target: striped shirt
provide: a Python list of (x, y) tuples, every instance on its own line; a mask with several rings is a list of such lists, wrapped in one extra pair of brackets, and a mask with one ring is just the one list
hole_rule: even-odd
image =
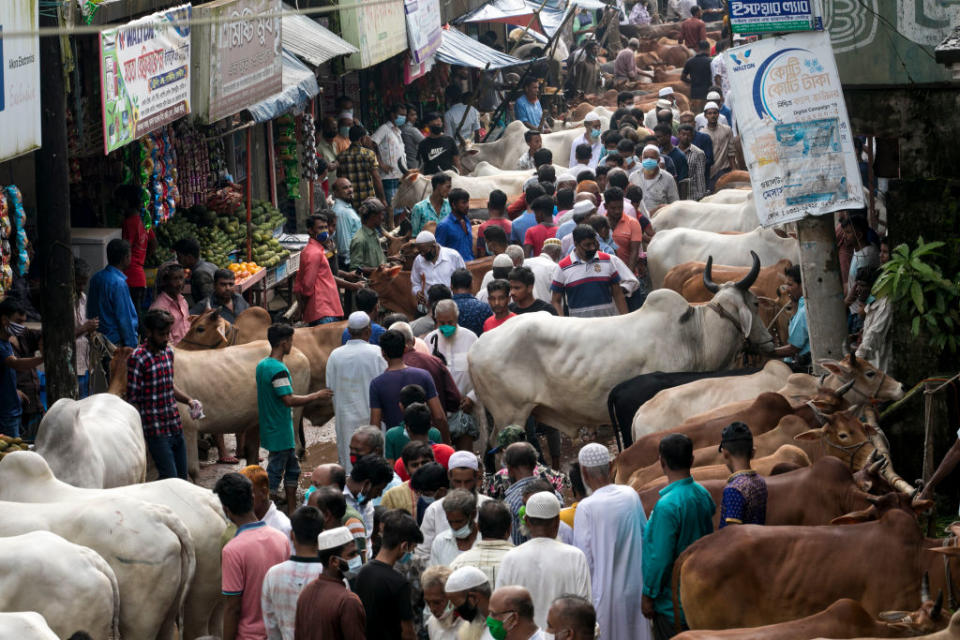
[(597, 252), (593, 259), (583, 262), (575, 252), (560, 260), (554, 272), (551, 291), (565, 294), (570, 317), (599, 317), (616, 315), (617, 311), (612, 296), (611, 287), (620, 282), (620, 277), (609, 253)]
[(318, 557), (304, 557), (292, 556), (289, 560), (273, 566), (267, 572), (264, 578), (261, 599), (261, 604), (267, 636), (270, 640), (294, 640), (294, 635), (297, 601), (301, 591), (309, 583), (319, 577), (323, 570), (323, 566)]

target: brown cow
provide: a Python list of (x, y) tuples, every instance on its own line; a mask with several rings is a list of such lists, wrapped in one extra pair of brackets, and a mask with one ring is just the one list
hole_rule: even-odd
[(945, 583), (946, 574), (957, 575), (960, 570), (957, 547), (944, 547), (944, 541), (924, 538), (914, 517), (898, 509), (883, 514), (880, 520), (859, 524), (810, 527), (790, 526), (777, 527), (746, 525), (727, 527), (694, 543), (681, 554), (674, 566), (673, 581), (675, 592), (677, 584), (688, 623), (692, 629), (722, 629), (759, 626), (792, 620), (821, 611), (839, 598), (856, 595), (867, 612), (874, 616), (887, 609), (910, 609), (921, 597), (919, 585), (924, 574), (928, 574), (933, 591), (953, 589)]
[(715, 192), (725, 188), (750, 187), (751, 183), (748, 171), (740, 170), (734, 170), (722, 176), (718, 179), (714, 189)]
[(876, 620), (858, 601), (842, 597), (826, 609), (815, 614), (796, 620), (758, 627), (720, 630), (689, 630), (674, 636), (675, 640), (811, 640), (824, 637), (851, 638), (865, 634), (885, 638), (913, 637), (919, 634), (932, 632), (945, 627), (949, 621), (949, 615), (942, 610), (942, 605), (928, 599), (915, 612), (883, 612)]
[[(368, 286), (378, 293), (381, 306), (388, 310), (405, 314), (412, 319), (418, 316), (417, 302), (412, 292), (410, 276), (411, 272), (398, 265), (382, 264), (368, 276)], [(473, 275), (472, 290), (474, 294), (479, 290), (483, 277), (492, 267), (493, 257), (487, 256), (466, 262), (466, 267)]]
[[(690, 302), (709, 302), (714, 294), (708, 291), (703, 282), (703, 274), (707, 263), (698, 261), (689, 261), (671, 268), (664, 277), (663, 287), (674, 290)], [(780, 286), (788, 282), (784, 271), (793, 265), (789, 259), (782, 259), (776, 263), (762, 268), (751, 290), (757, 295), (773, 299), (777, 299)], [(749, 271), (749, 267), (712, 265), (711, 278), (716, 283), (741, 280)]]

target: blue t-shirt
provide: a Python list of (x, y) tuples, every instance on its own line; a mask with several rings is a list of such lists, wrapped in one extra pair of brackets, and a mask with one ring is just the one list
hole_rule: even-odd
[(543, 110), (541, 103), (539, 100), (531, 104), (524, 95), (516, 100), (514, 108), (516, 119), (529, 124), (534, 127), (538, 127), (542, 118)]
[(413, 367), (407, 367), (400, 370), (386, 371), (375, 378), (371, 381), (369, 391), (371, 409), (380, 409), (382, 413), (382, 420), (388, 429), (403, 423), (403, 414), (400, 408), (399, 401), (400, 390), (407, 385), (416, 384), (425, 389), (427, 401), (437, 396), (437, 392), (431, 375), (425, 370)]
[(522, 245), (527, 230), (537, 224), (536, 217), (532, 211), (527, 210), (513, 221), (511, 225), (511, 230), (510, 239), (513, 244)]
[(17, 391), (17, 380), (16, 371), (5, 364), (7, 358), (15, 355), (11, 343), (7, 340), (0, 340), (0, 416), (7, 418), (12, 418), (20, 416), (22, 412), (20, 400)]
[(806, 355), (810, 352), (810, 346), (806, 314), (805, 309), (805, 298), (801, 297), (798, 302), (796, 311), (789, 324), (788, 339), (788, 343), (799, 349), (798, 357)]
[[(377, 323), (371, 323), (371, 336), (368, 343), (375, 345), (379, 345), (379, 340), (382, 334), (385, 333), (386, 329)], [(350, 338), (349, 330), (345, 328), (342, 334), (342, 340), (341, 345), (345, 345)]]

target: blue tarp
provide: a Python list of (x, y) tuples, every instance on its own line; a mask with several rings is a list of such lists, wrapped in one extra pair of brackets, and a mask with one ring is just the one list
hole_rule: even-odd
[(451, 27), (442, 29), (443, 38), (439, 49), (436, 54), (437, 59), (448, 64), (481, 69), (486, 68), (488, 63), (491, 70), (507, 68), (532, 62), (528, 60), (521, 60), (491, 48), (470, 37), (456, 29)]
[(246, 109), (255, 122), (265, 122), (273, 119), (286, 112), (296, 108), (303, 108), (309, 100), (319, 94), (319, 87), (313, 72), (291, 53), (283, 48), (282, 57), (282, 91)]

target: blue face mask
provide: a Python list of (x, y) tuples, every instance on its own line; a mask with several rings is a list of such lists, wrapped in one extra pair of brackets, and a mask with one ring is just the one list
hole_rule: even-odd
[(469, 537), (471, 533), (471, 527), (469, 522), (463, 527), (454, 531), (453, 532), (453, 536), (458, 539), (464, 539)]
[(402, 116), (397, 116), (394, 121), (395, 125), (399, 127), (403, 126), (406, 122), (406, 117), (401, 115)]
[(591, 137), (595, 139), (600, 137), (602, 132), (598, 129), (597, 128), (593, 128), (592, 130), (591, 128)]
[(398, 563), (402, 564), (406, 564), (410, 562), (412, 558), (412, 553), (408, 551), (398, 560)]
[(432, 504), (435, 500), (436, 498), (432, 496), (420, 496), (420, 499), (424, 504), (428, 505)]
[(642, 160), (641, 164), (644, 170), (652, 171), (658, 167), (658, 163), (655, 159), (647, 158)]
[(349, 136), (349, 133), (350, 127), (339, 127), (339, 135), (345, 138)]
[(440, 325), (439, 329), (441, 333), (444, 337), (449, 338), (453, 336), (457, 329), (456, 325)]
[(316, 239), (321, 243), (322, 243), (326, 242), (329, 238), (329, 233), (326, 231), (317, 234)]

